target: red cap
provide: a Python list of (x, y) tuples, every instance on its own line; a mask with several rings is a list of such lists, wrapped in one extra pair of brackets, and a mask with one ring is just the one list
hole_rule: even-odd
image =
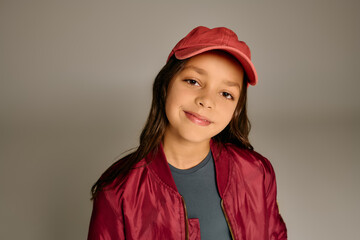
[(175, 57), (180, 60), (186, 59), (207, 51), (214, 50), (222, 50), (227, 52), (236, 58), (240, 62), (244, 69), (244, 70), (248, 77), (249, 84), (254, 85), (256, 84), (258, 80), (256, 71), (251, 61), (251, 53), (249, 48), (244, 41), (239, 41), (237, 36), (234, 32), (227, 28), (221, 27), (210, 29), (206, 27), (200, 26), (193, 29), (190, 33), (177, 43), (169, 55), (167, 62), (175, 53)]

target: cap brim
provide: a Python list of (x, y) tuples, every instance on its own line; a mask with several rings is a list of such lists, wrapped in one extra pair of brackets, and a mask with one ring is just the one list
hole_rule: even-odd
[(222, 50), (227, 52), (233, 56), (240, 62), (243, 67), (248, 79), (250, 85), (256, 85), (258, 79), (256, 71), (250, 59), (243, 53), (237, 49), (232, 47), (219, 45), (221, 46), (200, 46), (177, 50), (175, 53), (175, 57), (180, 60), (186, 59), (210, 50)]

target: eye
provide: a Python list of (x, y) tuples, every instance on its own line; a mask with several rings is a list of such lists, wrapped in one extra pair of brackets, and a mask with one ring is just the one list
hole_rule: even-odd
[(185, 79), (184, 81), (191, 85), (197, 86), (201, 86), (200, 85), (196, 80), (192, 79)]
[(234, 98), (230, 93), (226, 92), (222, 92), (221, 95), (228, 99), (233, 100)]

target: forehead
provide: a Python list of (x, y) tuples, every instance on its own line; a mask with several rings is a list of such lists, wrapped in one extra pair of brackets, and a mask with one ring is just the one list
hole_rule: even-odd
[(233, 56), (227, 53), (222, 51), (217, 50), (215, 51), (211, 51), (200, 54), (193, 57), (189, 59), (184, 66), (183, 71), (191, 71), (201, 75), (212, 75), (227, 80), (235, 81), (239, 83), (243, 81), (244, 73), (243, 67), (241, 65)]

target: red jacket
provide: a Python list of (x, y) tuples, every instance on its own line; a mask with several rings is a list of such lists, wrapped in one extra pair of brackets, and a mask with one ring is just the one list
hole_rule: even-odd
[[(120, 183), (115, 181), (98, 194), (94, 202), (88, 237), (89, 240), (107, 239), (147, 240), (152, 239), (181, 240), (186, 239), (191, 240), (200, 238), (199, 219), (188, 219), (184, 200), (178, 192), (161, 146), (155, 155), (151, 153), (137, 164), (135, 169), (131, 171), (126, 179)], [(233, 239), (242, 240), (280, 240), (287, 239), (287, 232), (285, 224), (280, 216), (276, 200), (276, 183), (274, 171), (269, 161), (258, 153), (248, 150), (240, 149), (231, 144), (220, 147), (211, 140), (211, 149), (215, 164), (217, 185), (221, 199), (222, 207)]]

